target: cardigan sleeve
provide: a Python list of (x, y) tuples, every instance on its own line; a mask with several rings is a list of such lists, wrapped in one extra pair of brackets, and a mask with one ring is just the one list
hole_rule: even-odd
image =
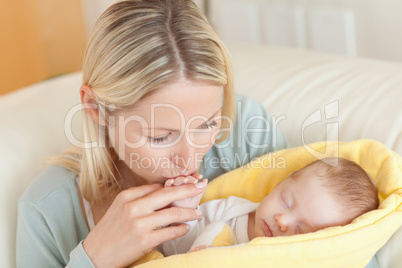
[(41, 213), (41, 209), (35, 203), (21, 202), (19, 204), (18, 226), (17, 237), (17, 267), (67, 267), (71, 268), (86, 267), (94, 267), (94, 266), (82, 246), (82, 240), (71, 252), (68, 257), (63, 254), (63, 246), (57, 235), (52, 232), (50, 225), (47, 221), (45, 216)]
[(17, 243), (17, 267), (64, 267), (63, 263), (63, 259), (55, 243), (54, 237), (47, 225), (46, 221), (37, 206), (31, 203), (24, 202), (20, 202), (18, 210)]
[(18, 217), (16, 243), (16, 255), (17, 267), (68, 267), (72, 268), (79, 267), (94, 267), (82, 246), (82, 242), (89, 232), (87, 227), (81, 210), (79, 198), (75, 182), (76, 174), (66, 169), (56, 166), (48, 166), (26, 190), (19, 200), (18, 205)]

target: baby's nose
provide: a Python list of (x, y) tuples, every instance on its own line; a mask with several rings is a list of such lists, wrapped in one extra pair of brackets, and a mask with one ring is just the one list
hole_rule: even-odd
[(287, 231), (289, 227), (289, 223), (285, 215), (281, 214), (277, 214), (275, 217), (275, 220), (279, 229), (281, 232), (285, 232)]

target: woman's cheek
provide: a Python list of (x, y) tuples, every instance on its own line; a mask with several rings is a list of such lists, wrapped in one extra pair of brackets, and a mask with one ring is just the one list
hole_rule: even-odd
[(215, 144), (217, 136), (218, 136), (219, 132), (219, 130), (212, 130), (208, 132), (201, 132), (196, 134), (191, 141), (192, 142), (195, 149), (199, 152), (209, 151), (210, 148)]

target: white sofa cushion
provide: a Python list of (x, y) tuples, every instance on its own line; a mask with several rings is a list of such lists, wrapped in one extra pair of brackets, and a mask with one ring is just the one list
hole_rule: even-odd
[[(263, 104), (271, 115), (279, 117), (285, 115), (286, 119), (279, 122), (279, 127), (285, 134), (292, 146), (298, 146), (303, 145), (302, 137), (303, 123), (307, 123), (304, 129), (305, 143), (335, 139), (339, 129), (339, 140), (348, 141), (365, 138), (377, 140), (385, 144), (402, 156), (402, 64), (368, 59), (352, 58), (284, 48), (242, 44), (231, 44), (229, 47), (234, 63), (236, 91), (249, 96)], [(321, 112), (322, 121), (314, 124), (307, 124), (313, 114), (317, 115), (317, 111)], [(331, 125), (327, 134), (326, 127), (327, 123), (334, 123), (340, 126)], [(326, 105), (329, 110), (326, 117), (325, 110)], [(335, 118), (327, 118), (334, 114)]]

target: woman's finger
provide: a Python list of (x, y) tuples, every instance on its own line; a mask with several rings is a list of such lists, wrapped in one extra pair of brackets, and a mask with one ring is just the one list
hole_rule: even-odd
[(171, 208), (166, 208), (155, 212), (147, 216), (141, 218), (141, 225), (148, 226), (153, 229), (158, 229), (158, 228), (172, 224), (184, 222), (197, 220), (201, 218), (202, 212), (198, 209), (189, 208), (173, 207), (169, 207)]
[(164, 187), (160, 184), (153, 184), (149, 185), (144, 185), (136, 187), (132, 187), (128, 189), (122, 191), (117, 195), (116, 200), (117, 202), (122, 203), (127, 203), (138, 199), (146, 196), (150, 194), (163, 188)]
[(205, 182), (201, 182), (196, 184), (190, 184), (180, 185), (176, 187), (165, 187), (157, 191), (155, 191), (140, 199), (144, 202), (144, 206), (146, 204), (147, 208), (153, 211), (157, 210), (166, 206), (170, 204), (175, 201), (182, 200), (188, 198), (193, 197), (199, 194), (205, 190), (207, 184)]
[(185, 235), (189, 231), (190, 227), (188, 224), (183, 223), (177, 225), (171, 226), (164, 228), (158, 229), (149, 234), (149, 238), (151, 242), (152, 240), (153, 247), (155, 247), (160, 244), (167, 241), (176, 239)]
[(190, 249), (189, 252), (190, 253), (205, 249), (213, 247), (212, 245), (200, 245), (202, 246), (198, 246)]

